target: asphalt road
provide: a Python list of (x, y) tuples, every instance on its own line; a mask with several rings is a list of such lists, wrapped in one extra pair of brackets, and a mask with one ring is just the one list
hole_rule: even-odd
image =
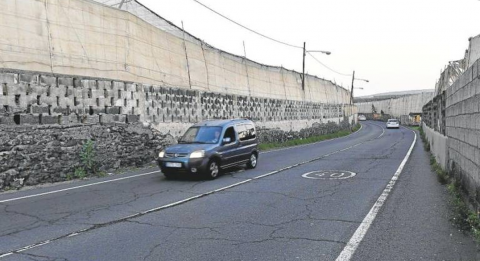
[[(212, 181), (190, 178), (168, 181), (155, 168), (99, 179), (62, 184), (0, 195), (0, 260), (335, 260), (367, 215), (403, 161), (415, 137), (414, 132), (408, 129), (386, 130), (381, 123), (365, 122), (361, 130), (349, 136), (306, 146), (290, 148), (260, 154), (258, 167), (253, 170), (236, 169)], [(455, 230), (445, 217), (449, 211), (441, 205), (446, 194), (436, 188), (440, 185), (434, 182), (415, 183), (417, 172), (425, 171), (425, 154), (418, 143), (398, 182), (399, 189), (394, 188), (351, 260), (415, 260), (419, 257), (429, 260), (475, 260), (475, 246), (468, 237)], [(425, 210), (430, 214), (441, 212), (444, 218), (427, 220), (421, 222), (437, 222), (416, 235), (416, 239), (429, 242), (429, 237), (436, 237), (439, 245), (425, 244), (423, 248), (412, 246), (408, 231), (403, 230), (400, 221), (421, 225), (411, 213), (419, 213)], [(442, 193), (444, 198), (436, 199), (440, 207), (426, 207), (412, 201), (423, 192)], [(317, 179), (303, 177), (307, 172), (332, 170), (336, 178), (321, 172), (310, 174)], [(341, 171), (355, 172), (355, 176), (338, 180)], [(415, 194), (409, 194), (413, 185)], [(405, 204), (405, 196), (411, 204)], [(398, 248), (396, 243), (407, 247)]]

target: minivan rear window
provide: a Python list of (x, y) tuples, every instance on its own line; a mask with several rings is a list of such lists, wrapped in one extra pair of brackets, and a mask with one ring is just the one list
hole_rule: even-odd
[(389, 119), (388, 122), (398, 122), (398, 120), (394, 119)]

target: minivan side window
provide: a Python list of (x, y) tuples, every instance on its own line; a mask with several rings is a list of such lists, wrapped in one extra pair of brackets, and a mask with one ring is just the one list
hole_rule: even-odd
[(224, 138), (230, 138), (231, 142), (229, 143), (232, 143), (236, 141), (236, 137), (234, 128), (232, 127), (230, 127), (226, 129), (224, 136)]
[(256, 134), (254, 125), (252, 124), (246, 124), (242, 125), (238, 125), (236, 126), (240, 141), (244, 141), (257, 138), (256, 137)]
[(245, 126), (247, 126), (247, 127), (249, 139), (255, 139), (256, 137), (256, 133), (255, 126), (253, 124), (249, 124)]
[(245, 125), (237, 125), (236, 128), (240, 142), (241, 141), (247, 140), (247, 131), (245, 127)]

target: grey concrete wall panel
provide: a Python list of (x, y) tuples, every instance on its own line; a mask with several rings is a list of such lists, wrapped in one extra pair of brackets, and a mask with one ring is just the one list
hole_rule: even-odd
[(424, 123), (423, 123), (422, 127), (428, 141), (430, 145), (430, 150), (431, 152), (435, 157), (437, 161), (442, 167), (443, 169), (447, 169), (448, 165), (448, 137), (443, 135), (440, 133), (429, 127)]
[(478, 35), (469, 39), (469, 47), (467, 55), (466, 53), (467, 66), (469, 67), (473, 65), (476, 60), (480, 59), (480, 35)]
[(355, 103), (358, 109), (358, 113), (362, 113), (367, 114), (372, 113), (372, 104), (378, 113), (382, 111), (386, 114), (388, 114), (394, 117), (399, 118), (403, 115), (408, 115), (411, 113), (422, 113), (422, 108), (427, 102), (433, 98), (433, 93), (431, 92), (419, 93), (421, 94), (410, 95), (394, 99), (389, 99), (369, 102)]

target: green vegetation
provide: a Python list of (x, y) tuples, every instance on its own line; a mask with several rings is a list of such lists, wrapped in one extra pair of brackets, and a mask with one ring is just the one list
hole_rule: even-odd
[(473, 237), (475, 238), (476, 242), (480, 242), (480, 219), (478, 214), (470, 209), (464, 200), (464, 198), (462, 195), (460, 183), (456, 181), (451, 181), (447, 186), (449, 192), (453, 199), (451, 199), (454, 211), (454, 216), (452, 219), (453, 223), (457, 225), (460, 229), (472, 232)]
[(447, 184), (449, 181), (449, 177), (447, 172), (443, 170), (441, 166), (437, 163), (435, 158), (432, 154), (430, 157), (430, 164), (433, 171), (437, 174), (437, 178), (439, 182), (443, 185)]
[(78, 167), (75, 169), (74, 176), (75, 178), (82, 179), (86, 177), (86, 172), (84, 168), (82, 167)]
[(419, 127), (419, 131), (421, 139), (422, 140), (424, 145), (424, 149), (428, 152), (430, 152), (430, 144), (427, 139), (422, 127)]
[(88, 176), (94, 175), (100, 177), (106, 176), (106, 173), (102, 171), (98, 171), (98, 167), (95, 158), (96, 157), (95, 150), (95, 143), (91, 140), (87, 140), (83, 145), (80, 154), (80, 162), (81, 162), (80, 166), (76, 167), (73, 174), (68, 174), (66, 178), (67, 180), (78, 179), (82, 179)]
[[(430, 164), (432, 169), (437, 175), (437, 179), (442, 185), (446, 185), (451, 198), (450, 199), (453, 210), (453, 215), (452, 222), (462, 230), (471, 232), (476, 242), (480, 244), (480, 221), (479, 214), (469, 208), (466, 202), (466, 198), (462, 194), (462, 189), (460, 184), (457, 179), (456, 179), (441, 167), (437, 162), (434, 156), (430, 154)], [(424, 148), (428, 153), (430, 150), (430, 145), (421, 127), (419, 129), (421, 138), (424, 144)]]
[(86, 172), (96, 173), (97, 171), (95, 160), (95, 153), (94, 142), (91, 140), (87, 140), (87, 142), (83, 144), (80, 154), (82, 164), (85, 171)]
[(408, 127), (414, 130), (420, 131), (421, 127), (420, 129), (420, 126), (410, 126)]
[(263, 151), (270, 150), (278, 148), (288, 147), (307, 144), (313, 143), (317, 142), (346, 136), (360, 129), (361, 125), (357, 124), (350, 130), (344, 130), (329, 134), (320, 135), (302, 139), (297, 139), (289, 140), (285, 142), (267, 143), (265, 143), (259, 144), (259, 149)]

